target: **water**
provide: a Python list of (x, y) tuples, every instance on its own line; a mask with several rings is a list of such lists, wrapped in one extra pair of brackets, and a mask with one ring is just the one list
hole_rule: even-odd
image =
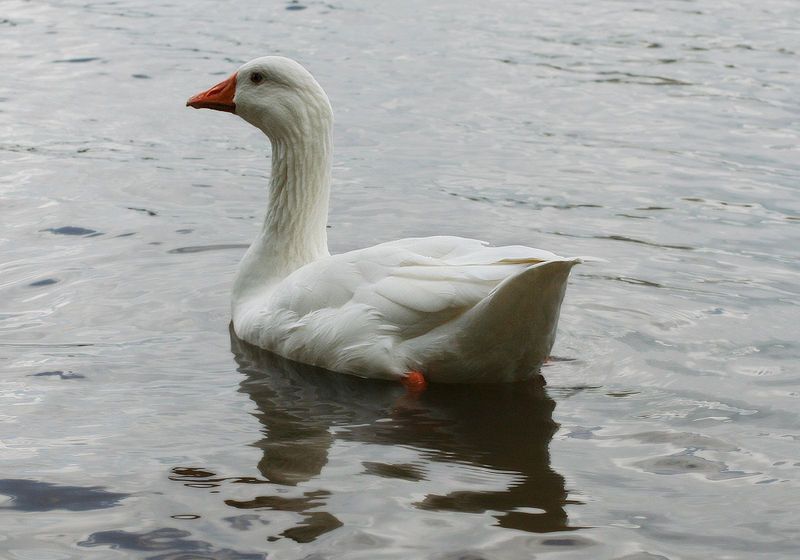
[[(798, 69), (800, 5), (789, 0), (744, 3), (726, 1), (469, 3), (459, 2), (207, 2), (8, 2), (0, 6), (0, 143), (2, 204), (1, 341), (0, 557), (11, 559), (486, 558), (794, 558), (800, 514), (798, 287), (800, 240)], [(228, 295), (235, 266), (257, 228), (264, 203), (268, 152), (262, 135), (230, 115), (184, 108), (185, 99), (228, 75), (243, 61), (272, 52), (298, 58), (315, 74), (332, 99), (337, 118), (335, 175), (329, 233), (332, 250), (343, 251), (402, 236), (444, 233), (539, 246), (567, 255), (594, 255), (608, 261), (575, 268), (564, 305), (554, 359), (536, 380), (522, 386), (433, 388), (415, 401), (393, 385), (326, 376), (243, 346), (228, 335)]]

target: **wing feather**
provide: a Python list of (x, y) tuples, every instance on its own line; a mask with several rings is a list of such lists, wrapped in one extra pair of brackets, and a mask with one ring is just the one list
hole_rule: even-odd
[[(333, 256), (310, 264), (293, 273), (276, 288), (273, 305), (294, 313), (299, 324), (311, 320), (322, 310), (350, 317), (355, 309), (369, 310), (372, 320), (404, 338), (419, 336), (453, 319), (473, 307), (490, 293), (500, 282), (540, 262), (559, 259), (557, 255), (546, 251), (520, 246), (490, 247), (478, 240), (441, 236), (437, 237), (404, 239)], [(338, 329), (347, 329), (346, 323), (338, 322)]]

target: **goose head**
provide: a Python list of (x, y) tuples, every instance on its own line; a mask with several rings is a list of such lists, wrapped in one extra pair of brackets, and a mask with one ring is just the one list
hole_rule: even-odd
[(267, 56), (252, 60), (244, 64), (230, 77), (209, 89), (190, 98), (187, 102), (187, 107), (204, 108), (234, 113), (261, 130), (273, 141), (291, 140), (321, 132), (329, 132), (333, 121), (331, 105), (325, 92), (309, 72), (298, 63), (290, 59), (277, 56)]

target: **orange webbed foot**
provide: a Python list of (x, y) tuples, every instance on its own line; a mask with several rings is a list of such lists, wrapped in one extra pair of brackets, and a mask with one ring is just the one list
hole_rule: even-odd
[(408, 391), (412, 393), (421, 393), (426, 389), (428, 384), (423, 374), (418, 371), (410, 371), (401, 379), (401, 383), (405, 386)]

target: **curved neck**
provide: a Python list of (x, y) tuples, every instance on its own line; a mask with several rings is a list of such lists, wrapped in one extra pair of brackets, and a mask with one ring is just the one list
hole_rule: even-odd
[(268, 206), (262, 229), (242, 260), (234, 285), (234, 300), (263, 295), (272, 286), (302, 266), (328, 255), (327, 238), (327, 223), (332, 155), (332, 125), (324, 119), (299, 125), (277, 138), (272, 140), (272, 166)]
[(323, 131), (316, 130), (313, 135), (301, 134), (272, 141), (272, 164), (268, 206), (261, 234), (264, 243), (291, 268), (288, 272), (328, 254), (327, 237), (327, 227), (332, 151), (330, 126)]

